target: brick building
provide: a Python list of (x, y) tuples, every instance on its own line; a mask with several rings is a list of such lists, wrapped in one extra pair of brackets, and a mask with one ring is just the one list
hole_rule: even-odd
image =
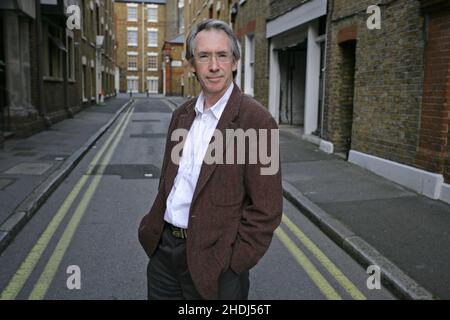
[(184, 69), (183, 57), (184, 47), (184, 34), (180, 34), (174, 38), (164, 41), (163, 54), (164, 54), (163, 71), (164, 84), (163, 93), (169, 96), (180, 96), (184, 95), (184, 85), (183, 81)]
[(183, 80), (184, 68), (184, 59), (183, 55), (184, 51), (184, 10), (185, 0), (167, 0), (166, 7), (166, 18), (165, 39), (163, 47), (163, 92), (165, 95), (176, 96), (184, 95), (184, 84)]
[(327, 70), (325, 112), (323, 121), (322, 142), (329, 150), (347, 155), (349, 160), (432, 198), (450, 202), (450, 180), (449, 111), (450, 23), (450, 3), (446, 1), (423, 1), (411, 0), (383, 1), (378, 7), (380, 11), (380, 29), (369, 28), (367, 22), (373, 12), (366, 12), (372, 1), (335, 0), (328, 3), (328, 19), (329, 25), (327, 55)]
[[(112, 14), (112, 0), (99, 1), (89, 0), (6, 0), (0, 2), (0, 60), (3, 64), (0, 73), (0, 105), (1, 135), (28, 136), (65, 118), (71, 117), (85, 105), (101, 101), (100, 92), (106, 97), (113, 95), (114, 45), (114, 22)], [(67, 24), (69, 17), (66, 9), (71, 5), (79, 6), (81, 29), (68, 29)]]
[(266, 20), (268, 16), (269, 6), (269, 0), (247, 0), (234, 3), (233, 16), (236, 15), (235, 30), (234, 30), (240, 41), (242, 56), (238, 76), (236, 80), (243, 92), (253, 97), (267, 107), (268, 105), (268, 80), (269, 76), (268, 69), (268, 42), (266, 39)]
[(162, 51), (165, 37), (166, 19), (166, 0), (116, 0), (114, 4), (114, 8), (116, 20), (117, 48), (117, 63), (120, 70), (120, 91), (125, 92), (146, 93), (163, 93)]

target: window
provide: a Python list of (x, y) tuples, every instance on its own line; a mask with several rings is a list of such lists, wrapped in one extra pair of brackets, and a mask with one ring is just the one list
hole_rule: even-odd
[(138, 10), (137, 6), (129, 6), (127, 7), (128, 11), (128, 21), (137, 21), (137, 8)]
[(45, 62), (45, 75), (49, 77), (58, 78), (62, 78), (62, 50), (66, 50), (63, 43), (60, 38), (60, 31), (56, 28), (47, 26), (47, 36), (45, 39), (46, 43)]
[(247, 35), (245, 39), (246, 39), (245, 44), (245, 84), (244, 91), (245, 93), (253, 96), (254, 92), (254, 66), (255, 54), (255, 50), (254, 35)]
[(96, 81), (95, 68), (93, 66), (93, 62), (91, 59), (91, 78), (90, 76), (91, 82), (91, 100), (95, 100), (96, 92), (95, 94), (96, 88)]
[(128, 46), (137, 46), (137, 37), (138, 37), (137, 33), (137, 29), (138, 28), (134, 29), (129, 28), (128, 31)]
[(87, 74), (86, 67), (84, 64), (82, 67), (82, 68), (81, 87), (82, 85), (82, 96), (83, 102), (87, 101), (86, 89), (87, 79)]
[(74, 47), (74, 41), (72, 37), (71, 36), (67, 36), (67, 71), (68, 79), (74, 81), (75, 79), (75, 66)]
[(148, 21), (149, 22), (157, 22), (158, 20), (158, 6), (156, 5), (148, 5), (147, 9)]
[(148, 71), (157, 71), (158, 66), (157, 59), (158, 56), (157, 53), (149, 53), (147, 59), (148, 57), (148, 63), (147, 65)]
[(151, 93), (158, 93), (159, 78), (157, 77), (147, 77), (147, 82), (148, 91)]
[(137, 66), (138, 56), (136, 55), (128, 55), (128, 70), (135, 71), (137, 70)]
[(96, 29), (97, 35), (101, 35), (102, 33), (101, 27), (100, 14), (100, 10), (98, 5), (96, 5), (96, 10), (95, 8), (96, 16), (96, 20), (97, 24), (96, 25)]
[(86, 30), (87, 24), (87, 12), (86, 7), (85, 0), (81, 0), (81, 5), (80, 3), (81, 9), (80, 8), (81, 13), (81, 17), (80, 21), (82, 28), (82, 36), (84, 37), (87, 32), (87, 28)]
[(179, 0), (178, 3), (178, 25), (179, 33), (184, 33), (184, 0)]
[(131, 92), (136, 93), (138, 92), (138, 77), (132, 76), (128, 76), (127, 79), (127, 92)]
[(158, 39), (158, 29), (151, 28), (149, 29), (148, 30), (148, 46), (151, 47), (157, 47)]

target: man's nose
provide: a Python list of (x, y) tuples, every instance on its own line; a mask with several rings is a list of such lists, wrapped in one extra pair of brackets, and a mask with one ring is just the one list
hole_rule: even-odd
[(219, 69), (219, 67), (218, 58), (214, 55), (213, 54), (210, 58), (209, 65), (210, 71), (218, 71)]

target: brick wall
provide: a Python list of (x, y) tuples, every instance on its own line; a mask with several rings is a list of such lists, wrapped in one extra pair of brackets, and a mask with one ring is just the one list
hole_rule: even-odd
[(423, 101), (421, 115), (419, 146), (415, 164), (420, 168), (431, 171), (444, 174), (445, 182), (450, 183), (450, 146), (448, 142), (450, 137), (449, 132), (450, 90), (450, 7), (445, 10), (441, 10), (432, 12), (428, 15), (428, 21), (427, 44), (425, 54), (426, 59), (425, 76), (425, 81), (423, 91)]
[[(365, 24), (369, 15), (365, 11), (372, 1), (365, 1), (336, 0), (332, 6), (331, 27), (328, 36), (327, 69), (324, 134), (324, 138), (333, 142), (337, 151), (346, 151), (345, 123), (352, 122), (352, 138), (351, 149), (408, 165), (414, 165), (418, 140), (418, 130), (420, 123), (420, 114), (423, 83), (423, 64), (424, 41), (423, 33), (424, 23), (419, 2), (414, 0), (405, 0), (391, 1), (381, 6), (381, 30), (369, 30)], [(342, 44), (337, 43), (340, 36), (343, 41), (353, 27), (356, 40), (353, 113), (341, 111), (347, 94), (345, 80), (344, 54)], [(351, 114), (353, 119), (347, 119)]]
[(267, 107), (268, 105), (268, 80), (269, 76), (268, 63), (268, 42), (266, 38), (266, 18), (268, 14), (269, 4), (269, 0), (247, 0), (243, 5), (239, 6), (238, 15), (236, 21), (235, 32), (240, 41), (242, 52), (241, 60), (242, 64), (241, 73), (241, 83), (242, 89), (244, 89), (245, 69), (245, 36), (249, 34), (253, 34), (255, 43), (254, 84), (254, 98)]
[(270, 0), (269, 3), (270, 7), (269, 20), (271, 20), (307, 2), (312, 1), (310, 0)]

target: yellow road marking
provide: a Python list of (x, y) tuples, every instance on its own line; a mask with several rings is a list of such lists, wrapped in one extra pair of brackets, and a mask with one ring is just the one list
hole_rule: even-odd
[(365, 300), (366, 298), (364, 295), (340, 270), (301, 230), (288, 218), (286, 214), (283, 214), (282, 221), (289, 229), (305, 246), (318, 260), (338, 282), (351, 296), (354, 300)]
[(306, 256), (296, 245), (280, 227), (276, 229), (275, 233), (281, 241), (290, 252), (305, 271), (318, 288), (325, 296), (328, 300), (343, 300), (340, 296), (314, 266), (311, 262)]
[[(102, 156), (111, 143), (116, 134), (123, 125), (126, 118), (126, 114), (120, 121), (98, 153), (96, 155), (90, 164), (90, 168), (86, 174), (82, 176), (67, 197), (60, 208), (38, 240), (28, 255), (6, 287), (2, 292), (0, 296), (0, 300), (11, 300), (16, 298), (35, 267), (42, 254), (47, 247), (56, 230), (66, 215), (74, 201), (77, 197), (87, 180), (91, 171)], [(130, 107), (127, 112), (129, 113)]]
[(56, 273), (64, 255), (83, 216), (102, 178), (102, 175), (113, 154), (119, 143), (131, 116), (133, 110), (131, 110), (113, 143), (113, 145), (109, 149), (103, 161), (104, 163), (100, 165), (98, 171), (88, 188), (84, 194), (64, 232), (46, 265), (44, 270), (34, 287), (29, 297), (32, 300), (39, 300), (43, 299)]

